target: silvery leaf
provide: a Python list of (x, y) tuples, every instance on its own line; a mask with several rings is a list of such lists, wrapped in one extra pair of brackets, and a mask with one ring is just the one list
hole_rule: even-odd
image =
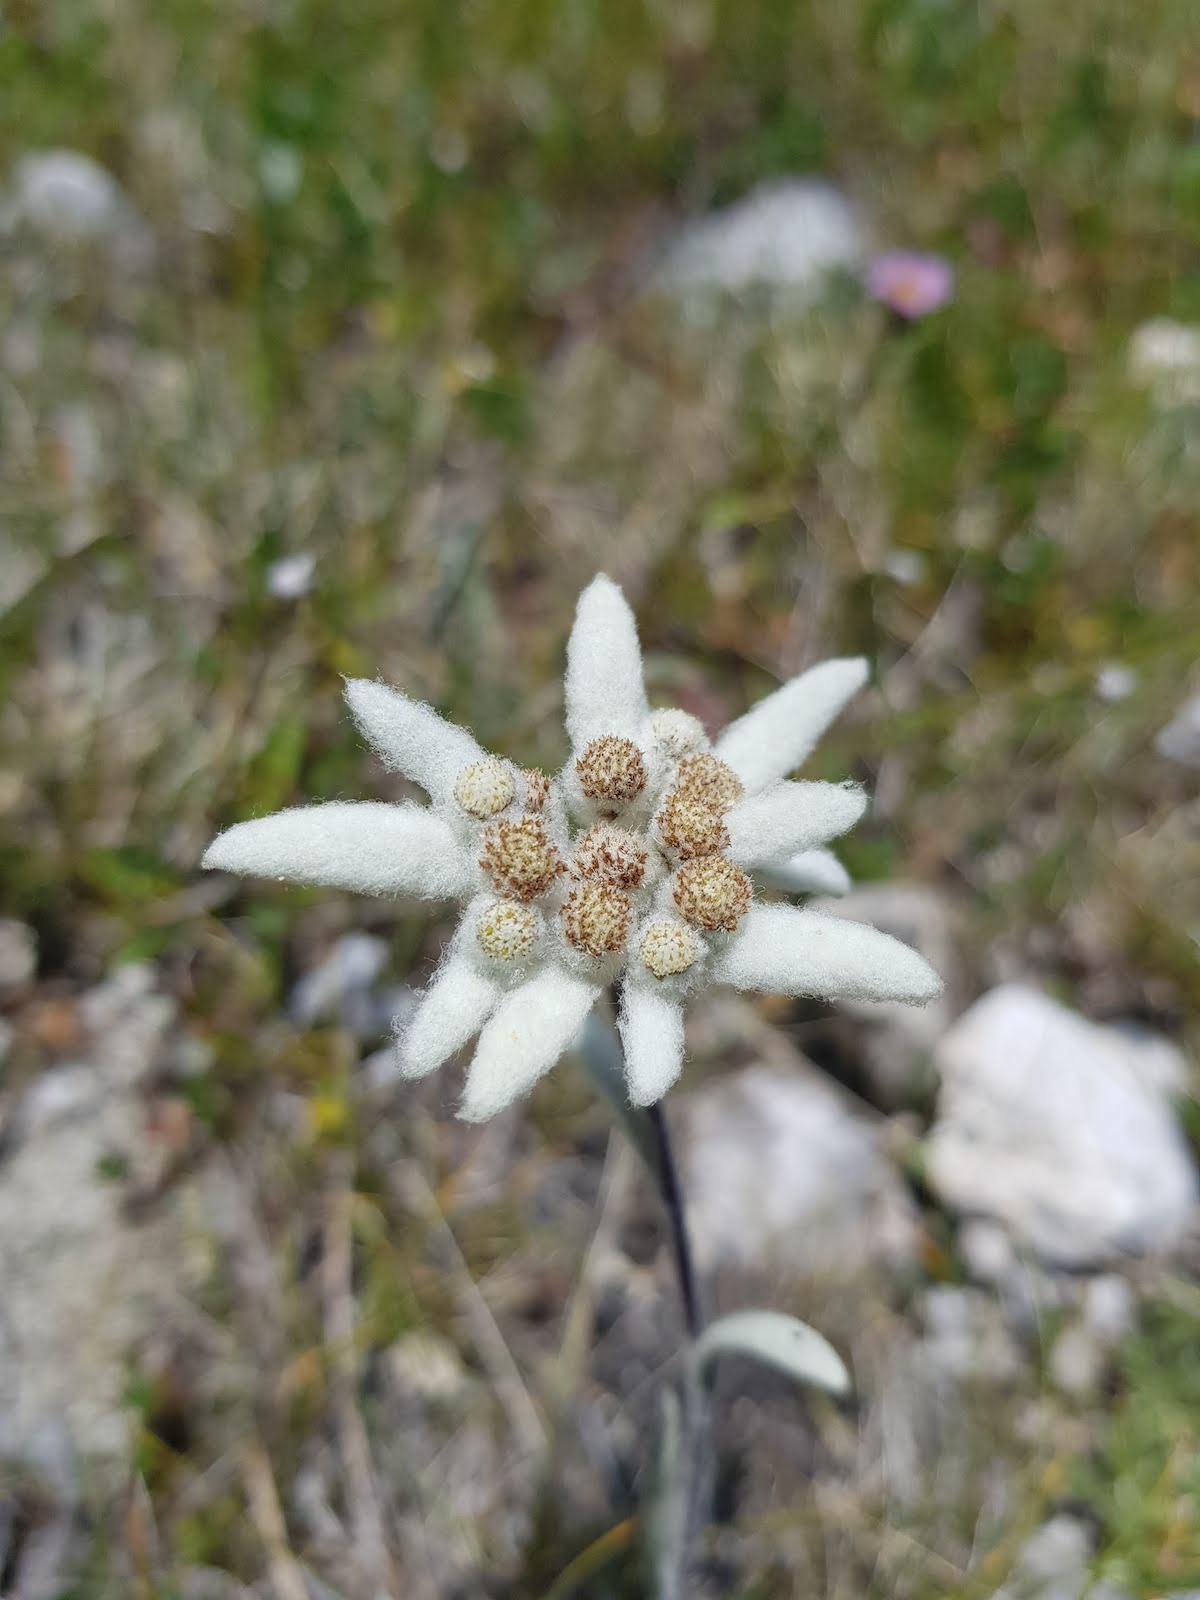
[(724, 1354), (742, 1355), (774, 1367), (799, 1381), (839, 1395), (850, 1389), (850, 1378), (842, 1361), (829, 1343), (816, 1331), (796, 1318), (774, 1311), (752, 1310), (733, 1314), (713, 1322), (705, 1329), (691, 1353), (696, 1373), (702, 1379), (710, 1379), (717, 1359)]

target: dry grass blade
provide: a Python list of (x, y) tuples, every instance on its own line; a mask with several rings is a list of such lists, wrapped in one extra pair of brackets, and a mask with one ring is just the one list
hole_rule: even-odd
[(430, 1221), (434, 1244), (453, 1279), (460, 1306), (467, 1321), (478, 1352), (521, 1447), (531, 1455), (540, 1456), (549, 1448), (546, 1427), (492, 1312), (474, 1279), (440, 1204), (423, 1176), (414, 1170), (407, 1175), (411, 1199)]
[(368, 1435), (357, 1402), (358, 1365), (355, 1346), (355, 1317), (352, 1281), (352, 1256), (350, 1162), (340, 1157), (335, 1163), (326, 1197), (323, 1243), (322, 1286), (325, 1342), (339, 1451), (346, 1474), (353, 1543), (358, 1563), (367, 1577), (391, 1593), (399, 1592), (385, 1534), (383, 1516), (375, 1486)]
[(285, 1522), (268, 1456), (261, 1443), (256, 1440), (245, 1447), (241, 1463), (242, 1475), (247, 1494), (251, 1519), (267, 1552), (270, 1578), (277, 1600), (309, 1600), (308, 1589), (300, 1566), (290, 1549)]

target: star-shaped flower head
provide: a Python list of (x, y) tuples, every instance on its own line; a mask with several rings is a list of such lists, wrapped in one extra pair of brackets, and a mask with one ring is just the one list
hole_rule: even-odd
[(756, 902), (754, 873), (792, 890), (841, 891), (848, 880), (826, 845), (860, 818), (867, 800), (859, 786), (786, 780), (867, 676), (862, 660), (831, 660), (792, 679), (710, 741), (699, 721), (683, 710), (648, 707), (635, 621), (621, 591), (602, 575), (581, 596), (567, 654), (566, 719), (573, 754), (556, 780), (484, 752), (469, 733), (381, 682), (352, 680), (345, 693), (360, 728), (388, 765), (427, 790), (431, 804), (333, 803), (289, 810), (232, 827), (209, 846), (204, 866), (377, 894), (461, 899), (465, 909), (438, 971), (398, 1042), (402, 1070), (413, 1078), (434, 1070), (478, 1033), (460, 1113), (483, 1121), (527, 1091), (566, 1051), (603, 988), (619, 983), (621, 1032), (630, 1100), (639, 1105), (659, 1100), (680, 1073), (683, 1048), (683, 1003), (709, 982), (796, 995), (925, 1003), (941, 991), (940, 979), (915, 951), (872, 928), (794, 906)]

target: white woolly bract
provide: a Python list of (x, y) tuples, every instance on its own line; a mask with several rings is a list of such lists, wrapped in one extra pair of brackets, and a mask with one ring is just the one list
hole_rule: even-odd
[(626, 1080), (631, 1103), (638, 1106), (650, 1105), (660, 1099), (677, 1079), (681, 1071), (684, 1042), (683, 1011), (678, 1000), (655, 992), (645, 985), (627, 983), (622, 994), (619, 1028), (624, 1053)]
[(839, 859), (830, 850), (814, 849), (800, 852), (784, 862), (774, 863), (762, 869), (763, 877), (774, 886), (790, 893), (806, 893), (830, 896), (840, 896), (848, 893), (853, 884), (850, 875)]
[(401, 1072), (405, 1077), (418, 1078), (436, 1069), (468, 1041), (482, 1026), (491, 1012), (502, 990), (501, 984), (466, 954), (453, 951), (436, 974), (407, 1025), (397, 1032), (397, 1054)]
[(749, 793), (756, 793), (795, 769), (808, 756), (823, 732), (866, 681), (868, 672), (867, 662), (859, 657), (829, 660), (797, 676), (765, 698), (725, 729), (716, 742), (716, 754), (739, 774)]
[(604, 574), (595, 578), (580, 597), (568, 645), (565, 690), (567, 731), (576, 754), (592, 740), (608, 733), (625, 737), (639, 744), (644, 742), (643, 724), (648, 717), (640, 649), (634, 616), (620, 589)]
[(469, 892), (474, 869), (446, 823), (435, 813), (413, 804), (396, 805), (379, 802), (331, 802), (279, 812), (236, 825), (217, 837), (203, 856), (202, 867), (379, 895), (409, 895), (431, 898), (456, 897)]
[(470, 733), (443, 718), (428, 705), (412, 699), (381, 682), (367, 679), (348, 679), (345, 686), (345, 698), (364, 737), (372, 744), (389, 768), (416, 782), (439, 800), (451, 796), (455, 781), (464, 768), (485, 761), (485, 753)]
[(478, 1122), (492, 1117), (524, 1093), (553, 1066), (573, 1040), (598, 995), (599, 986), (556, 967), (547, 967), (503, 997), (483, 1031), (468, 1073), (460, 1115), (465, 1120)]
[(738, 802), (725, 818), (730, 840), (730, 858), (745, 867), (785, 860), (797, 853), (817, 846), (841, 834), (854, 825), (865, 812), (869, 798), (859, 785), (818, 782), (779, 782), (763, 792)]
[(943, 983), (926, 961), (911, 948), (867, 925), (788, 906), (753, 906), (737, 931), (713, 960), (712, 979), (744, 989), (836, 999), (925, 1003), (940, 994)]

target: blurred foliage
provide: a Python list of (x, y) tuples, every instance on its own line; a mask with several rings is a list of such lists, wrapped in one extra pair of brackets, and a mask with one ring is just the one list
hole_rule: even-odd
[(1196, 1310), (1161, 1302), (1150, 1306), (1141, 1329), (1124, 1350), (1114, 1413), (1094, 1457), (1079, 1464), (1074, 1486), (1100, 1518), (1105, 1539), (1101, 1570), (1103, 1577), (1139, 1595), (1194, 1587), (1200, 1579), (1200, 1525), (1196, 1516), (1200, 1498), (1200, 1371), (1194, 1358)]

